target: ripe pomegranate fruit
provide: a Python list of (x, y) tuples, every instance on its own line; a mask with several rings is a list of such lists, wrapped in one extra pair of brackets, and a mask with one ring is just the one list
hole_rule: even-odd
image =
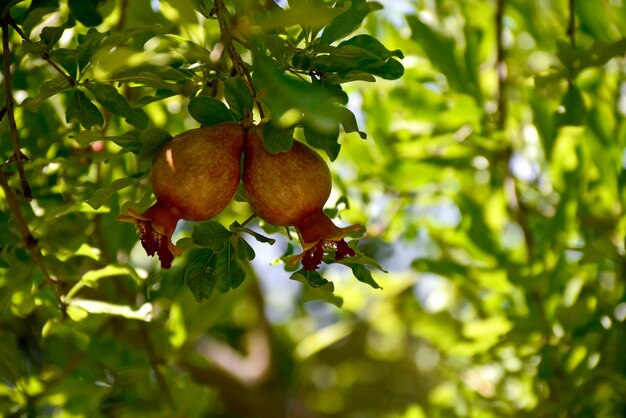
[(343, 228), (338, 227), (323, 213), (323, 206), (329, 197), (332, 186), (330, 171), (323, 159), (313, 149), (298, 141), (294, 141), (292, 147), (289, 151), (273, 154), (266, 150), (262, 141), (262, 126), (255, 126), (248, 130), (245, 141), (244, 154), (243, 184), (251, 207), (259, 217), (276, 226), (295, 226), (299, 234), (303, 250), (302, 254), (291, 261), (295, 262), (301, 260), (304, 268), (308, 270), (318, 269), (325, 252), (334, 250), (336, 260), (355, 255), (354, 250), (348, 246), (344, 239), (347, 231), (359, 229), (359, 224)]
[(205, 128), (194, 129), (176, 136), (166, 143), (154, 158), (150, 178), (157, 202), (141, 215), (129, 208), (128, 215), (119, 216), (119, 220), (134, 223), (139, 234), (141, 242), (148, 255), (157, 254), (163, 268), (170, 268), (175, 255), (181, 255), (181, 250), (170, 241), (179, 219), (191, 221), (203, 221), (215, 216), (225, 208), (232, 199), (237, 189), (240, 178), (240, 163), (244, 140), (244, 131), (238, 123), (228, 122)]

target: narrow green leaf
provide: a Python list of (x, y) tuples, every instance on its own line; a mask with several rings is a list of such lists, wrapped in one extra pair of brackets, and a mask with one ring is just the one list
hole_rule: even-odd
[(139, 172), (127, 177), (117, 179), (112, 182), (111, 186), (97, 189), (92, 196), (85, 202), (94, 209), (98, 209), (108, 201), (110, 197), (122, 189), (137, 183), (137, 182), (146, 177), (147, 173)]
[(228, 109), (224, 103), (214, 98), (206, 96), (199, 96), (191, 99), (188, 105), (188, 111), (193, 118), (205, 126), (211, 126), (222, 122), (235, 120), (233, 113)]
[(232, 235), (232, 232), (225, 228), (223, 225), (216, 221), (205, 221), (207, 222), (195, 223), (192, 232), (192, 239), (195, 244), (200, 246), (209, 248), (216, 252), (220, 251), (229, 241)]
[(232, 233), (236, 233), (243, 232), (248, 234), (254, 237), (258, 242), (267, 243), (271, 245), (275, 244), (275, 239), (270, 238), (260, 234), (248, 228), (242, 226), (236, 221), (231, 224), (229, 229)]
[(127, 305), (121, 305), (113, 304), (97, 300), (78, 299), (74, 299), (69, 304), (70, 308), (74, 307), (78, 307), (91, 314), (103, 314), (123, 317), (129, 319), (141, 320), (147, 322), (151, 322), (153, 313), (152, 304), (148, 303), (144, 304), (136, 310)]
[(227, 79), (224, 83), (224, 96), (232, 112), (240, 119), (253, 110), (253, 98), (245, 82), (241, 78), (235, 77)]
[(65, 78), (60, 76), (57, 78), (43, 82), (41, 85), (39, 93), (35, 98), (26, 98), (20, 105), (31, 112), (36, 112), (41, 104), (49, 98), (59, 93), (73, 89)]
[(101, 83), (89, 83), (88, 87), (100, 104), (108, 111), (118, 116), (124, 117), (126, 122), (142, 130), (146, 128), (149, 122), (147, 114), (141, 109), (132, 108), (124, 96), (123, 96), (112, 86)]
[(264, 147), (271, 153), (277, 153), (290, 150), (293, 144), (293, 137), (295, 126), (287, 127), (281, 127), (274, 119), (270, 119), (267, 123), (264, 124), (262, 138)]
[(69, 123), (73, 121), (79, 122), (83, 128), (88, 129), (95, 125), (101, 126), (104, 122), (103, 116), (98, 109), (81, 90), (76, 90), (66, 109), (66, 122)]
[(185, 273), (184, 278), (185, 283), (198, 303), (202, 302), (203, 299), (210, 299), (212, 296), (218, 279), (214, 273), (215, 263), (215, 256), (213, 252), (207, 249), (189, 265)]

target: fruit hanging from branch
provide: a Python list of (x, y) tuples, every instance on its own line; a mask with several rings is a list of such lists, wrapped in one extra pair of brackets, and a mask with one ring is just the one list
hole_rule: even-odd
[(257, 126), (248, 130), (245, 141), (244, 154), (243, 184), (249, 203), (256, 214), (268, 223), (278, 226), (293, 226), (297, 229), (302, 243), (303, 253), (292, 261), (296, 262), (302, 260), (303, 267), (307, 270), (314, 270), (319, 267), (325, 252), (334, 251), (336, 260), (355, 255), (354, 250), (348, 246), (344, 239), (347, 231), (360, 229), (359, 224), (343, 228), (338, 227), (323, 213), (323, 207), (330, 195), (332, 186), (330, 171), (324, 160), (313, 149), (298, 141), (294, 141), (292, 147), (289, 151), (273, 154), (267, 151), (262, 141), (262, 126)]
[(130, 208), (127, 215), (120, 216), (119, 220), (134, 223), (140, 236), (141, 242), (148, 255), (158, 254), (162, 268), (169, 269), (175, 256), (181, 255), (181, 250), (170, 241), (179, 220), (202, 221), (212, 218), (224, 209), (232, 199), (237, 189), (240, 178), (240, 163), (244, 140), (244, 131), (238, 123), (225, 122), (211, 127), (194, 129), (180, 134), (167, 142), (154, 158), (150, 178), (157, 202), (141, 215)]

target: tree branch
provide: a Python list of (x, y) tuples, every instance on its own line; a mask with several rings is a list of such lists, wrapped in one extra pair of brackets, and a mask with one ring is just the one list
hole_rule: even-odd
[(67, 305), (62, 299), (62, 293), (59, 282), (50, 275), (44, 263), (43, 258), (37, 244), (37, 240), (34, 238), (20, 207), (18, 199), (8, 182), (7, 178), (4, 173), (0, 170), (0, 186), (3, 190), (7, 201), (16, 223), (23, 243), (45, 279), (45, 283), (50, 284), (54, 292), (59, 307), (64, 317), (67, 317)]
[(14, 114), (14, 103), (12, 87), (12, 79), (10, 61), (10, 53), (8, 27), (10, 18), (8, 15), (0, 21), (2, 32), (3, 60), (3, 69), (6, 95), (4, 108), (7, 116), (10, 134), (14, 150), (14, 156), (18, 170), (23, 196), (26, 201), (32, 200), (32, 194), (24, 170), (20, 141)]

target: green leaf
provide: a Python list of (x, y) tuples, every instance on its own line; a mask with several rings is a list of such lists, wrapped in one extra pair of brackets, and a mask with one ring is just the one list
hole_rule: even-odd
[(78, 45), (76, 49), (78, 56), (78, 67), (81, 71), (90, 64), (91, 59), (95, 54), (104, 40), (109, 36), (109, 32), (98, 32), (98, 30), (92, 28), (83, 35), (78, 35)]
[(267, 91), (262, 100), (269, 106), (273, 119), (280, 119), (283, 114), (290, 112), (300, 115), (308, 113), (310, 123), (320, 130), (326, 132), (331, 132), (336, 128), (339, 122), (339, 115), (338, 106), (326, 96), (323, 86), (287, 76), (271, 59), (259, 53), (254, 53), (254, 76), (258, 84)]
[[(153, 313), (152, 304), (148, 303), (144, 304), (136, 310), (127, 305), (121, 305), (113, 304), (97, 300), (77, 299), (73, 299), (69, 304), (69, 308), (80, 308), (89, 313), (94, 314), (103, 314), (115, 316), (120, 316), (129, 319), (133, 319), (148, 322), (152, 320)], [(73, 319), (78, 320), (83, 319), (83, 316), (74, 312), (70, 309), (67, 310), (70, 316), (78, 315)]]
[(142, 160), (147, 161), (152, 160), (159, 151), (172, 137), (167, 131), (159, 128), (148, 128), (141, 133), (138, 138), (143, 145), (139, 158)]
[(117, 179), (112, 182), (111, 186), (98, 189), (93, 194), (86, 202), (90, 206), (95, 209), (100, 208), (103, 204), (107, 202), (109, 198), (122, 189), (131, 186), (146, 177), (147, 173), (139, 172), (127, 177)]
[(398, 49), (393, 51), (388, 50), (383, 44), (371, 35), (361, 34), (362, 35), (357, 35), (345, 41), (341, 42), (338, 46), (340, 47), (349, 45), (358, 47), (367, 51), (385, 60), (392, 57), (396, 57), (401, 59), (404, 58), (402, 51)]
[(353, 112), (347, 108), (343, 107), (340, 109), (341, 117), (341, 123), (345, 132), (350, 133), (357, 132), (362, 139), (366, 139), (368, 135), (364, 132), (359, 130), (356, 118)]
[(291, 275), (289, 279), (299, 281), (305, 285), (302, 292), (302, 299), (305, 301), (322, 300), (340, 307), (342, 306), (343, 302), (342, 298), (334, 294), (334, 284), (325, 279), (315, 270), (307, 270), (301, 269)]
[(48, 26), (43, 28), (40, 35), (42, 42), (49, 47), (52, 47), (60, 39), (63, 34), (65, 30), (65, 26), (52, 27)]
[(62, 48), (57, 48), (50, 53), (50, 56), (53, 61), (61, 65), (68, 73), (74, 80), (77, 76), (78, 67), (77, 66), (77, 54), (76, 50), (72, 49)]
[(184, 279), (186, 285), (192, 293), (199, 304), (204, 299), (209, 299), (212, 297), (217, 281), (217, 277), (214, 272), (216, 261), (215, 255), (212, 251), (207, 249), (189, 265), (185, 272)]
[(338, 126), (330, 133), (318, 131), (314, 124), (310, 123), (306, 114), (303, 121), (304, 125), (304, 135), (307, 143), (313, 147), (321, 149), (325, 151), (332, 162), (337, 158), (341, 147), (338, 143), (339, 130)]
[(264, 147), (271, 153), (277, 153), (290, 150), (293, 144), (293, 137), (295, 126), (285, 127), (279, 126), (275, 119), (271, 119), (266, 123), (264, 124), (263, 129), (262, 138)]
[(373, 278), (370, 271), (367, 268), (360, 264), (353, 264), (349, 266), (352, 271), (354, 276), (360, 281), (367, 284), (376, 289), (382, 289), (378, 284)]
[(275, 243), (274, 239), (264, 236), (248, 228), (242, 226), (236, 221), (231, 224), (229, 229), (233, 233), (238, 233), (243, 232), (248, 234), (254, 237), (258, 242), (267, 243), (271, 245)]
[(41, 104), (49, 98), (61, 92), (62, 92), (74, 89), (68, 82), (66, 78), (61, 76), (51, 80), (45, 81), (41, 84), (39, 94), (34, 98), (27, 97), (20, 105), (31, 112), (36, 112)]
[(338, 16), (327, 26), (325, 28), (320, 39), (320, 43), (327, 45), (350, 34), (360, 26), (370, 10), (366, 0), (340, 0), (336, 3), (335, 8), (345, 8), (346, 4), (350, 4), (350, 8)]
[(226, 293), (231, 289), (235, 289), (241, 285), (245, 279), (245, 273), (241, 261), (235, 258), (235, 250), (232, 244), (229, 242), (220, 252), (216, 254), (216, 262), (214, 272), (215, 276), (217, 276), (217, 290), (221, 293)]
[(212, 97), (204, 96), (198, 96), (191, 99), (188, 105), (188, 111), (193, 118), (205, 126), (211, 126), (222, 122), (235, 120), (233, 113), (228, 109), (224, 103)]
[(562, 105), (565, 110), (564, 113), (556, 113), (556, 121), (559, 126), (567, 125), (580, 126), (585, 124), (587, 116), (587, 110), (584, 99), (580, 91), (574, 83), (570, 83), (567, 91), (562, 100)]
[(366, 66), (362, 69), (374, 75), (378, 76), (384, 79), (390, 80), (394, 80), (399, 78), (403, 76), (404, 72), (404, 66), (400, 62), (393, 58), (389, 58), (384, 64), (380, 65), (374, 65)]
[(253, 111), (253, 98), (245, 82), (241, 78), (235, 77), (227, 79), (224, 83), (224, 96), (232, 112), (241, 120), (246, 115)]
[(112, 86), (101, 83), (87, 84), (87, 86), (101, 105), (107, 110), (117, 116), (124, 117), (126, 122), (142, 130), (146, 128), (149, 122), (147, 114), (141, 109), (132, 108), (124, 96), (123, 96)]
[(102, 126), (104, 122), (104, 118), (98, 109), (81, 90), (75, 90), (74, 94), (68, 104), (66, 111), (66, 122), (69, 123), (73, 121), (79, 122), (85, 129), (89, 129), (95, 125)]
[(254, 250), (247, 241), (243, 238), (237, 235), (233, 235), (231, 242), (233, 243), (236, 253), (238, 258), (242, 260), (252, 260), (255, 258), (255, 254)]
[(207, 222), (195, 223), (193, 226), (192, 235), (192, 239), (195, 244), (200, 246), (209, 248), (216, 252), (220, 251), (229, 241), (232, 235), (232, 232), (225, 228), (223, 225), (216, 221), (205, 221)]
[(86, 26), (91, 27), (96, 26), (102, 23), (102, 18), (97, 9), (98, 0), (68, 0), (68, 5), (71, 12), (74, 17), (81, 23)]

